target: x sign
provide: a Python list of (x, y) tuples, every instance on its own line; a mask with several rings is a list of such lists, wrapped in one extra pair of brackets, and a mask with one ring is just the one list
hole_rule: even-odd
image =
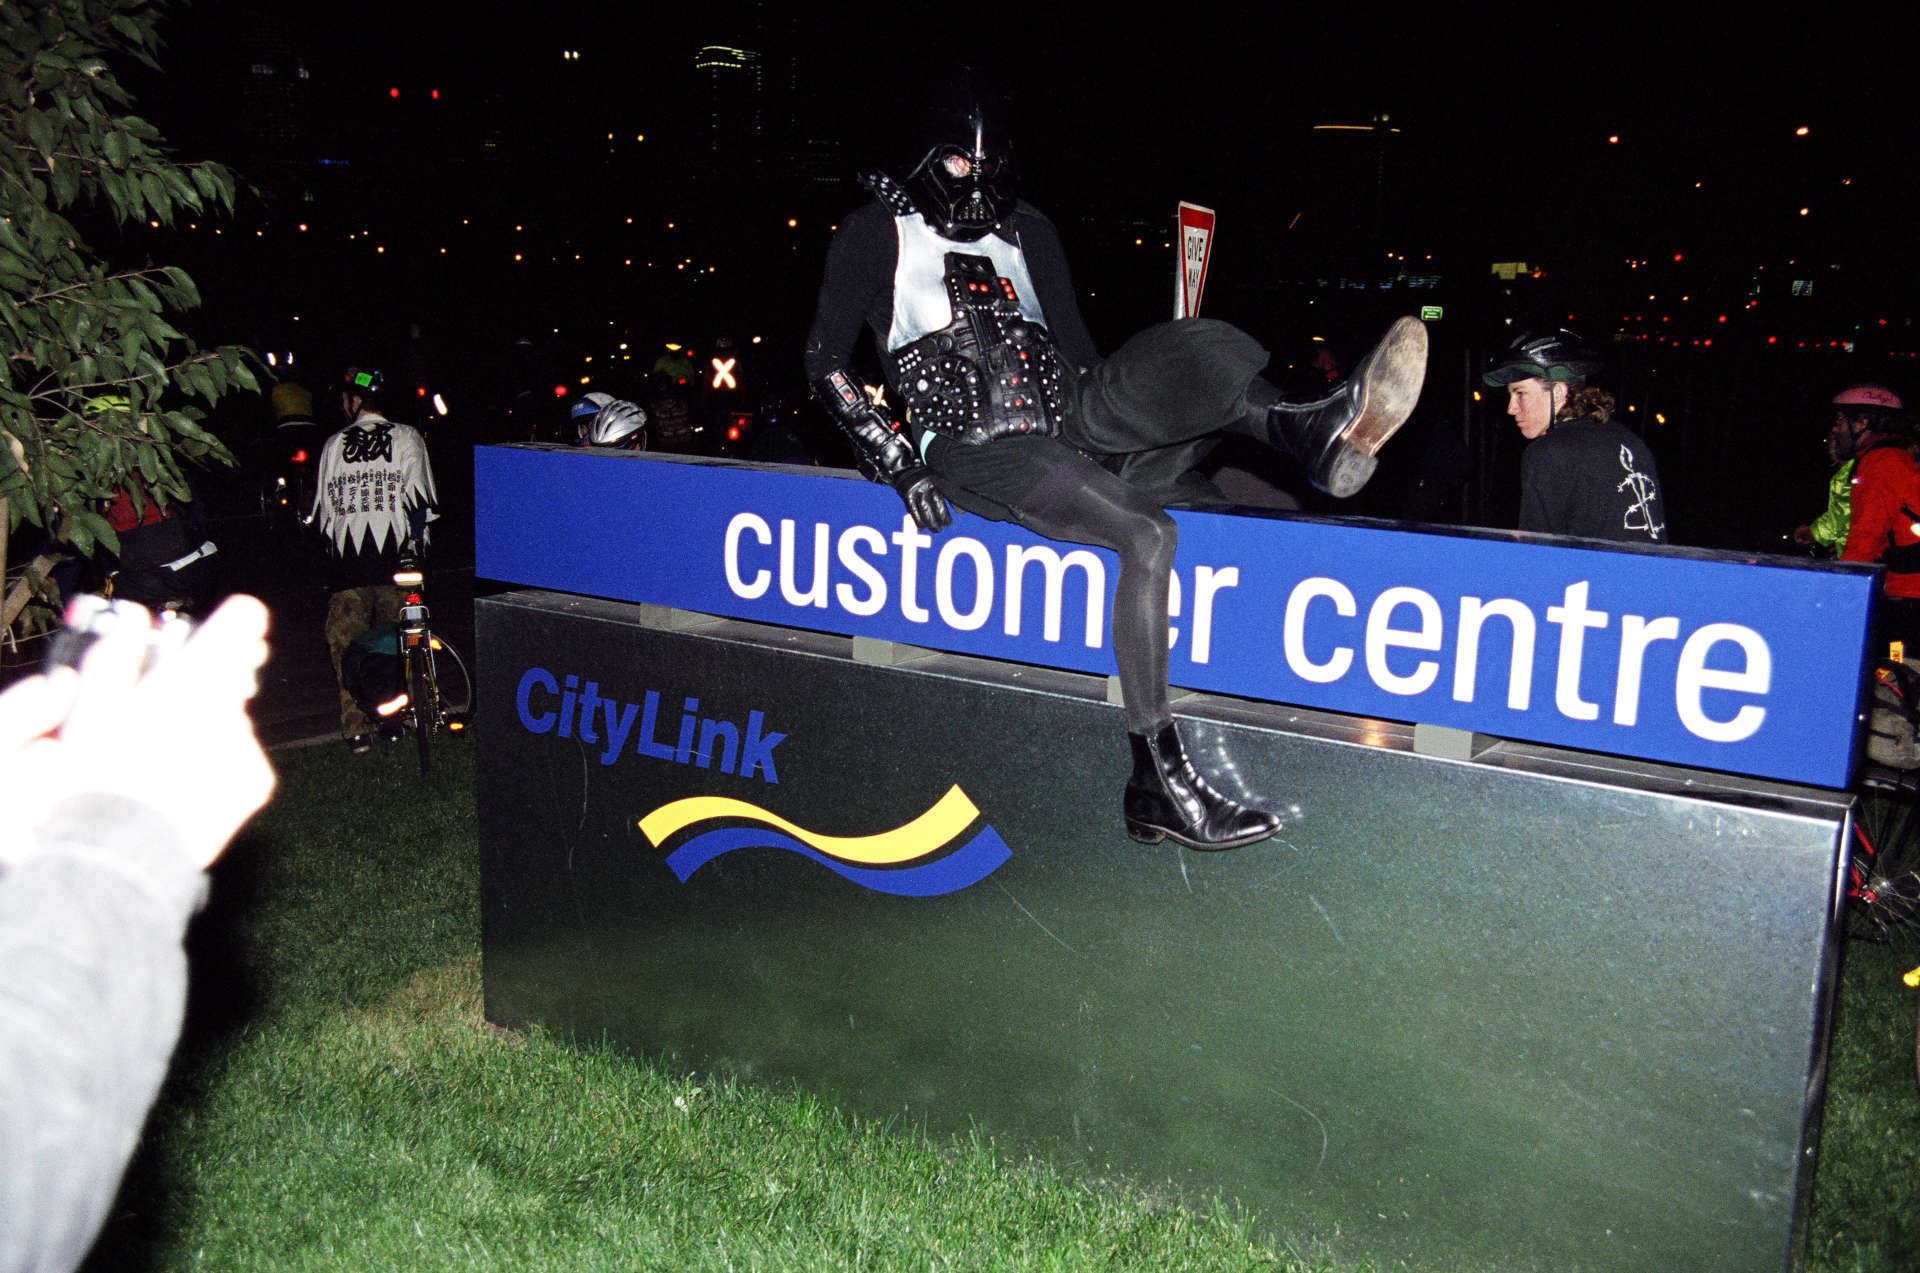
[(715, 374), (711, 385), (715, 389), (738, 389), (737, 381), (732, 372), (737, 362), (737, 358), (723, 358), (715, 357), (710, 361)]

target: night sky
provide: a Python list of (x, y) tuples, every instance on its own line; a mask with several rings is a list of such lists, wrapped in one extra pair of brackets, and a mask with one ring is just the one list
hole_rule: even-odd
[[(1593, 198), (1670, 201), (1702, 180), (1744, 200), (1817, 198), (1803, 179), (1843, 170), (1912, 208), (1917, 109), (1912, 58), (1920, 17), (1868, 18), (1868, 7), (1810, 6), (1780, 17), (1683, 6), (1446, 6), (1408, 19), (1393, 6), (1179, 4), (1121, 19), (1116, 5), (1045, 5), (1024, 21), (1012, 5), (764, 6), (763, 20), (793, 29), (804, 56), (809, 108), (860, 164), (891, 157), (889, 122), (910, 109), (925, 69), (960, 60), (994, 70), (1017, 97), (1024, 164), (1034, 193), (1071, 199), (1061, 169), (1078, 185), (1178, 189), (1221, 204), (1285, 189), (1306, 130), (1316, 123), (1362, 122), (1383, 111), (1405, 126), (1404, 167), (1445, 196), (1424, 213), (1502, 232), (1547, 219), (1569, 185)], [(552, 69), (561, 47), (583, 48), (592, 77), (660, 131), (673, 128), (693, 48), (708, 42), (744, 42), (751, 6), (547, 3), (501, 20), (471, 4), (352, 2), (291, 8), (271, 15), (332, 91), (372, 109), (380, 85), (434, 80), (449, 92), (506, 94), (529, 117), (567, 128), (579, 106), (550, 92)], [(221, 31), (259, 11), (236, 0), (204, 0), (169, 18), (170, 59), (192, 84), (225, 52)], [(1605, 163), (1611, 189), (1592, 190), (1578, 171)], [(1859, 186), (1853, 201), (1894, 222)], [(1795, 153), (1784, 141), (1798, 125), (1811, 129)]]
[[(834, 139), (847, 173), (904, 160), (899, 140), (928, 72), (962, 61), (991, 71), (1013, 92), (1024, 191), (1061, 225), (1096, 338), (1110, 345), (1162, 314), (1171, 297), (1170, 254), (1151, 242), (1182, 198), (1218, 208), (1220, 228), (1207, 308), (1246, 326), (1283, 356), (1311, 331), (1352, 348), (1394, 311), (1445, 299), (1435, 350), (1453, 378), (1428, 396), (1463, 412), (1483, 470), (1515, 462), (1503, 418), (1462, 404), (1468, 368), (1520, 322), (1569, 321), (1603, 334), (1635, 318), (1651, 333), (1720, 337), (1712, 364), (1622, 344), (1623, 386), (1672, 422), (1660, 445), (1681, 533), (1696, 542), (1741, 543), (1792, 514), (1775, 510), (1820, 476), (1817, 448), (1802, 444), (1808, 408), (1860, 362), (1758, 363), (1766, 338), (1868, 337), (1862, 350), (1917, 349), (1920, 114), (1913, 57), (1920, 17), (1822, 5), (1768, 18), (1726, 7), (1453, 6), (1409, 18), (1390, 7), (1181, 4), (1124, 19), (1115, 5), (1050, 5), (1023, 19), (1007, 5), (763, 7), (759, 19), (791, 34), (800, 70), (797, 132)], [(823, 191), (775, 162), (747, 195), (715, 200), (689, 179), (683, 143), (698, 124), (691, 55), (703, 43), (751, 44), (751, 5), (607, 6), (560, 2), (504, 12), (465, 4), (349, 3), (269, 12), (236, 0), (205, 0), (166, 19), (166, 75), (134, 77), (145, 109), (187, 157), (234, 157), (247, 28), (282, 34), (309, 64), (322, 141), (391, 181), (390, 197), (362, 200), (351, 217), (397, 246), (378, 266), (341, 256), (343, 210), (250, 203), (240, 221), (267, 231), (251, 255), (184, 245), (215, 322), (267, 304), (257, 280), (272, 277), (309, 306), (378, 294), (382, 310), (462, 328), (446, 340), (485, 367), (521, 328), (565, 341), (610, 324), (657, 340), (674, 324), (704, 341), (724, 327), (767, 336), (767, 363), (784, 376), (805, 326), (831, 222), (864, 197), (852, 186)], [(603, 267), (610, 253), (659, 254), (669, 219), (674, 253), (725, 264), (698, 295)], [(1337, 297), (1301, 289), (1379, 273), (1388, 252), (1446, 279), (1447, 296)], [(436, 265), (419, 259), (467, 215), (475, 225), (518, 222), (543, 269), (506, 267), (505, 239), (477, 239)], [(514, 164), (479, 174), (436, 167), (436, 157), (482, 123), (515, 136)], [(442, 89), (453, 133), (423, 127), (384, 96), (387, 86)], [(648, 133), (635, 158), (568, 159), (604, 126)], [(1383, 114), (1397, 130), (1378, 151), (1360, 134), (1331, 139), (1314, 125), (1365, 123)], [(1545, 268), (1538, 286), (1497, 289), (1487, 272), (1499, 260)], [(292, 217), (312, 215), (315, 234), (283, 260), (272, 246)], [(1819, 305), (1782, 306), (1788, 275), (1816, 281)], [(1693, 313), (1635, 314), (1644, 297), (1679, 295)], [(653, 237), (613, 241), (604, 232), (625, 211)], [(214, 337), (264, 343), (259, 313)], [(1754, 459), (1755, 449), (1804, 459), (1805, 473)], [(1904, 368), (1875, 363), (1869, 373), (1913, 391)], [(1767, 488), (1751, 499), (1724, 490), (1729, 476)]]

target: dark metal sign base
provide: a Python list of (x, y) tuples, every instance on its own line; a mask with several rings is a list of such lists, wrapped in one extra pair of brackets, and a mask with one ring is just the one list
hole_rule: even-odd
[(847, 638), (723, 621), (680, 630), (642, 623), (641, 607), (528, 591), (476, 603), (486, 725), (480, 732), (486, 1010), (491, 1020), (609, 1038), (676, 1065), (799, 1084), (863, 1115), (906, 1114), (941, 1132), (977, 1128), (1090, 1175), (1134, 1177), (1242, 1199), (1283, 1231), (1427, 1269), (1784, 1270), (1794, 1261), (1808, 1186), (1833, 967), (1836, 864), (1850, 803), (1840, 794), (1507, 743), (1455, 760), (1414, 752), (1412, 728), (1204, 695), (1177, 703), (1190, 748), (1248, 793), (1301, 806), (1282, 839), (1214, 856), (1129, 841), (1118, 808), (1128, 761), (1121, 717), (1098, 678), (951, 656), (856, 662)]

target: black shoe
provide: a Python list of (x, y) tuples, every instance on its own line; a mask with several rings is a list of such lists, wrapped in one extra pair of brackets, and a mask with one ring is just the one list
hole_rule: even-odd
[(1127, 832), (1136, 841), (1152, 844), (1167, 838), (1199, 851), (1232, 849), (1267, 839), (1280, 829), (1282, 819), (1271, 813), (1247, 808), (1209, 787), (1186, 756), (1175, 725), (1171, 723), (1150, 735), (1129, 733), (1135, 766), (1123, 793), (1123, 810)]
[(366, 754), (372, 750), (372, 738), (368, 735), (362, 734), (347, 737), (345, 741), (347, 747), (351, 754), (357, 755)]
[(1273, 443), (1298, 459), (1312, 485), (1340, 499), (1355, 495), (1369, 480), (1377, 464), (1377, 454), (1415, 409), (1424, 377), (1429, 338), (1423, 321), (1405, 316), (1394, 323), (1380, 343), (1363, 358), (1352, 376), (1327, 398), (1310, 404), (1279, 404), (1269, 409), (1269, 431)]

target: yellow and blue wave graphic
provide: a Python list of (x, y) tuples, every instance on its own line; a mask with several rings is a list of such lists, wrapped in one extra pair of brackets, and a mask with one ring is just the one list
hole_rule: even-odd
[(806, 856), (854, 883), (876, 891), (903, 896), (932, 896), (958, 891), (985, 878), (1011, 857), (1011, 851), (990, 824), (949, 852), (944, 852), (972, 826), (980, 811), (957, 784), (924, 813), (902, 826), (867, 836), (835, 836), (816, 833), (746, 801), (714, 796), (689, 797), (662, 806), (640, 819), (639, 828), (657, 848), (682, 831), (715, 820), (756, 822), (753, 826), (728, 825), (699, 834), (673, 851), (665, 861), (682, 882), (712, 858), (740, 848), (777, 848)]

